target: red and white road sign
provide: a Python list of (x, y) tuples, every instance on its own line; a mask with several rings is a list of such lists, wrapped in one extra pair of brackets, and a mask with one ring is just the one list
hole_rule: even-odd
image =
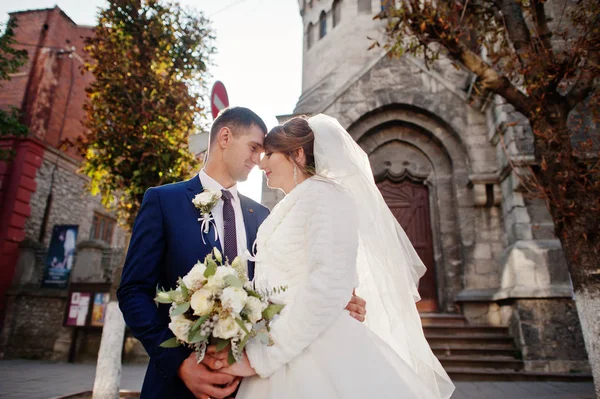
[(222, 82), (216, 81), (213, 86), (211, 93), (211, 110), (213, 121), (218, 115), (221, 110), (229, 106), (229, 102), (226, 89)]

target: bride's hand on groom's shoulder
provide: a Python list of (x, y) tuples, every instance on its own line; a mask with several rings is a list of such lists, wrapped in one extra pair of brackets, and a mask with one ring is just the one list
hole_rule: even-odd
[(215, 398), (227, 398), (235, 392), (241, 380), (241, 379), (229, 374), (212, 370), (204, 363), (197, 364), (195, 353), (192, 353), (181, 365), (178, 371), (178, 376), (184, 383), (189, 390), (193, 393), (195, 397), (200, 399)]
[(366, 310), (366, 301), (358, 296), (354, 290), (352, 297), (345, 309), (349, 311), (351, 316), (357, 320), (361, 322), (365, 322)]
[(238, 362), (231, 365), (221, 369), (220, 372), (228, 374), (239, 377), (248, 377), (253, 376), (257, 374), (253, 367), (251, 365), (248, 359), (245, 350), (242, 357)]

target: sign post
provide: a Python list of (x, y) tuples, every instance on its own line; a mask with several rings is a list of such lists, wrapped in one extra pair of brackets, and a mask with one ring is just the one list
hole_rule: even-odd
[(216, 81), (213, 86), (211, 93), (211, 113), (214, 120), (218, 116), (219, 112), (229, 106), (229, 101), (228, 97), (227, 92), (224, 85), (221, 81)]

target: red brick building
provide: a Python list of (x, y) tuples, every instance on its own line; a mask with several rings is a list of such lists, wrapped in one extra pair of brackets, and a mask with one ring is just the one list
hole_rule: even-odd
[[(23, 111), (23, 122), (30, 130), (27, 138), (15, 140), (0, 140), (0, 146), (13, 149), (17, 156), (9, 163), (0, 163), (0, 320), (4, 319), (9, 290), (20, 277), (18, 269), (20, 248), (25, 242), (33, 241), (40, 248), (47, 248), (53, 224), (74, 224), (79, 226), (78, 244), (85, 240), (98, 239), (114, 246), (113, 236), (120, 234), (113, 219), (102, 207), (97, 199), (90, 196), (84, 188), (86, 178), (77, 173), (81, 160), (75, 150), (61, 145), (65, 140), (73, 139), (82, 134), (83, 105), (86, 97), (85, 88), (93, 78), (89, 73), (82, 74), (81, 69), (85, 61), (84, 39), (93, 34), (93, 27), (76, 25), (59, 7), (11, 13), (10, 18), (16, 19), (18, 26), (15, 30), (16, 48), (28, 50), (28, 61), (0, 90), (0, 108), (17, 107)], [(98, 231), (98, 224), (102, 222), (102, 231)]]

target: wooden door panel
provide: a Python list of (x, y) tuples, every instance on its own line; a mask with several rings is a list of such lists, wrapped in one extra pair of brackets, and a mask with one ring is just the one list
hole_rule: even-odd
[(430, 216), (428, 187), (422, 184), (414, 183), (406, 178), (398, 184), (387, 179), (377, 184), (388, 206), (406, 233), (421, 259), (427, 268), (427, 272), (421, 279), (419, 285), (419, 292), (422, 299), (417, 305), (420, 312), (434, 312), (438, 310), (437, 289)]

